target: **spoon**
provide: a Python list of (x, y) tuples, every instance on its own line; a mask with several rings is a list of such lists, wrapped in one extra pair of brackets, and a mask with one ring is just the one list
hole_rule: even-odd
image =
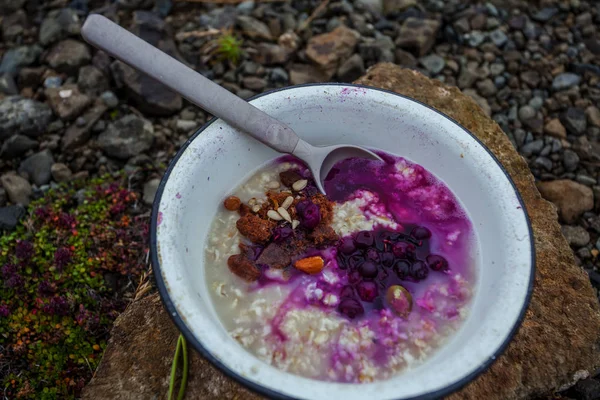
[(117, 59), (145, 73), (211, 114), (222, 119), (234, 127), (245, 132), (261, 142), (279, 152), (291, 154), (303, 161), (311, 171), (319, 191), (325, 194), (323, 181), (335, 163), (347, 158), (354, 157), (381, 160), (375, 153), (361, 147), (352, 145), (313, 146), (300, 138), (290, 127), (274, 118), (183, 64), (105, 17), (94, 13), (87, 18), (81, 30), (81, 34), (86, 41)]

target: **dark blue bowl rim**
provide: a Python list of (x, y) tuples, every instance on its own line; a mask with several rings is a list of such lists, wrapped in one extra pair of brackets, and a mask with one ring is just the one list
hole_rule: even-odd
[[(438, 390), (407, 398), (402, 398), (397, 400), (429, 400), (441, 398), (461, 389), (489, 368), (503, 353), (518, 330), (522, 323), (532, 295), (534, 284), (536, 258), (533, 231), (528, 213), (522, 198), (509, 174), (493, 153), (472, 133), (452, 118), (428, 105), (413, 98), (388, 90), (358, 84), (336, 83), (310, 83), (308, 84), (296, 85), (268, 91), (252, 97), (248, 101), (275, 93), (304, 87), (321, 86), (339, 86), (359, 88), (377, 91), (397, 96), (416, 103), (435, 112), (449, 120), (461, 128), (484, 148), (502, 171), (512, 186), (516, 196), (524, 213), (529, 232), (531, 252), (531, 269), (526, 298), (523, 304), (518, 318), (504, 341), (489, 359), (468, 375), (456, 382)], [(177, 162), (192, 141), (218, 119), (212, 118), (194, 133), (181, 147), (170, 163), (158, 187), (152, 209), (150, 233), (150, 245), (151, 261), (155, 278), (161, 299), (170, 317), (188, 342), (205, 358), (227, 376), (237, 381), (247, 388), (270, 399), (296, 400), (297, 398), (286, 395), (260, 385), (236, 373), (210, 354), (191, 332), (177, 311), (168, 293), (162, 274), (157, 249), (157, 220), (159, 206), (166, 183)]]

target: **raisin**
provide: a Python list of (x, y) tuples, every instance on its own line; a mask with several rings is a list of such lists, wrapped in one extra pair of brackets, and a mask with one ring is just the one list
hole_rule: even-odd
[(227, 262), (230, 270), (233, 273), (246, 281), (251, 282), (256, 281), (260, 277), (261, 273), (254, 263), (243, 254), (237, 254), (229, 257)]
[(285, 186), (290, 187), (297, 181), (305, 178), (297, 171), (295, 170), (288, 170), (286, 171), (280, 172), (279, 176), (281, 181)]
[(234, 196), (230, 196), (224, 200), (224, 206), (227, 210), (231, 211), (235, 211), (239, 209), (241, 205), (241, 201), (238, 197)]

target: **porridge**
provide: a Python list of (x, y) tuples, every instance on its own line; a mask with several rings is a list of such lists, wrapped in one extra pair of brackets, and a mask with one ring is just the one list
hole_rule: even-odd
[(258, 358), (282, 370), (314, 379), (341, 382), (358, 383), (386, 379), (425, 360), (457, 331), (466, 317), (475, 284), (476, 243), (470, 221), (450, 190), (425, 169), (402, 158), (380, 153), (385, 162), (351, 159), (336, 164), (325, 181), (326, 196), (319, 193), (307, 169), (290, 157), (282, 157), (259, 170), (227, 198), (215, 217), (206, 246), (206, 274), (217, 313), (231, 336)]

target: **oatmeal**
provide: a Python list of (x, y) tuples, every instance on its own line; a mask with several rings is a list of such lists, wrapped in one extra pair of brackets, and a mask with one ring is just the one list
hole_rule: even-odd
[(326, 196), (319, 193), (307, 169), (289, 157), (284, 157), (261, 169), (226, 198), (213, 223), (206, 249), (206, 274), (218, 315), (231, 336), (258, 358), (285, 371), (320, 380), (356, 383), (386, 379), (425, 360), (457, 331), (466, 317), (475, 285), (476, 244), (470, 221), (451, 191), (425, 169), (402, 158), (380, 153), (385, 162), (353, 159), (336, 164), (325, 181)]

